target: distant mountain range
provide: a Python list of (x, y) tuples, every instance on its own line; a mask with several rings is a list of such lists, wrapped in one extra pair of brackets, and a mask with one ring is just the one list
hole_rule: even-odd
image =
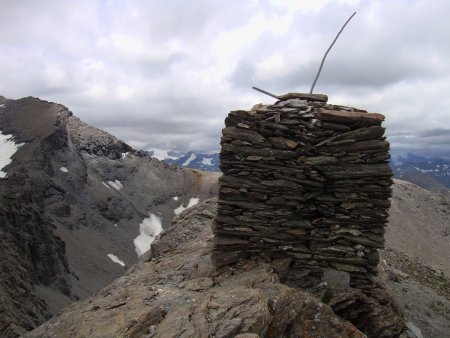
[[(402, 179), (416, 184), (431, 191), (446, 191), (450, 189), (450, 160), (439, 158), (430, 158), (409, 154), (405, 156), (398, 156), (392, 159), (391, 165), (396, 178)], [(186, 153), (179, 153), (172, 151), (159, 151), (151, 150), (146, 152), (147, 155), (154, 157), (169, 164), (173, 164), (182, 167), (197, 169), (213, 172), (220, 172), (220, 153), (204, 154), (190, 151)]]
[(208, 154), (204, 154), (190, 151), (186, 153), (179, 153), (172, 151), (161, 151), (151, 150), (146, 153), (151, 156), (156, 158), (169, 164), (173, 164), (178, 166), (212, 172), (220, 172), (220, 168), (219, 165), (220, 161), (219, 157), (219, 153)]
[(448, 191), (450, 188), (450, 160), (439, 158), (430, 158), (409, 154), (404, 157), (400, 156), (395, 158), (391, 161), (395, 177), (408, 181), (427, 189), (435, 192), (442, 191)]

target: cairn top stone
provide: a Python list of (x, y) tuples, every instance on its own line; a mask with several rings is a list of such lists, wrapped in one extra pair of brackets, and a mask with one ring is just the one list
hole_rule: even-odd
[(339, 122), (360, 122), (365, 120), (375, 122), (380, 122), (384, 121), (385, 117), (384, 115), (377, 113), (368, 113), (364, 111), (348, 111), (326, 110), (321, 110), (317, 116), (318, 119), (322, 121)]
[(284, 101), (290, 99), (305, 99), (311, 101), (327, 102), (328, 100), (328, 96), (323, 94), (319, 94), (299, 93), (288, 93), (283, 95), (279, 95), (278, 98), (280, 101)]

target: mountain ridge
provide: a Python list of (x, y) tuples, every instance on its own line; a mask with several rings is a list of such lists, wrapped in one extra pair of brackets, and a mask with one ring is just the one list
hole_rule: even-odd
[(191, 198), (202, 200), (213, 195), (215, 191), (210, 175), (194, 170), (177, 168), (146, 156), (110, 134), (92, 127), (73, 116), (72, 112), (62, 105), (30, 97), (17, 100), (2, 99), (0, 111), (0, 131), (11, 136), (14, 142), (23, 144), (12, 157), (12, 161), (4, 169), (6, 177), (0, 179), (0, 196), (2, 212), (1, 233), (2, 240), (0, 247), (3, 271), (0, 281), (2, 296), (0, 331), (5, 336), (15, 337), (29, 330), (74, 300), (85, 298), (123, 273), (124, 269), (118, 261), (130, 266), (138, 259), (137, 250), (145, 250), (156, 234), (146, 218), (159, 222), (162, 228), (167, 227), (175, 215), (174, 209), (187, 204)]
[[(359, 336), (360, 332), (351, 324), (337, 317), (333, 310), (312, 295), (291, 289), (279, 282), (288, 265), (284, 261), (274, 266), (262, 261), (252, 261), (218, 271), (208, 264), (208, 247), (213, 239), (210, 229), (214, 215), (214, 201), (201, 202), (217, 194), (217, 179), (220, 174), (180, 168), (151, 158), (144, 152), (134, 150), (124, 142), (79, 120), (64, 106), (30, 97), (18, 100), (0, 98), (0, 130), (13, 136), (14, 141), (23, 144), (13, 156), (12, 162), (4, 168), (8, 176), (0, 179), (0, 246), (2, 274), (0, 278), (0, 331), (3, 336), (16, 337), (32, 329), (77, 299), (64, 312), (26, 336), (45, 337), (56, 331), (59, 336), (97, 332), (99, 336), (108, 336), (112, 332), (123, 335), (166, 337), (168, 333), (178, 336), (181, 331), (199, 333), (256, 338), (248, 332), (271, 336), (299, 332), (299, 322), (309, 335), (321, 332), (327, 337), (335, 334)], [(444, 336), (450, 329), (449, 299), (448, 262), (444, 259), (450, 255), (446, 232), (449, 223), (448, 202), (444, 195), (437, 195), (402, 181), (395, 181), (393, 200), (386, 237), (387, 249), (383, 252), (380, 276), (392, 289), (405, 308), (406, 319), (413, 331), (415, 326), (427, 336)], [(165, 229), (153, 247), (138, 259), (139, 246), (135, 243), (139, 236), (147, 244), (155, 238), (161, 228)], [(361, 295), (352, 294), (343, 298), (351, 305), (362, 300)], [(292, 318), (285, 313), (286, 308), (304, 314)], [(233, 291), (238, 286), (246, 296), (243, 302)]]
[[(182, 331), (188, 336), (204, 336), (253, 338), (262, 337), (319, 337), (363, 337), (362, 333), (343, 319), (352, 313), (352, 304), (345, 310), (336, 303), (325, 304), (310, 293), (291, 288), (280, 283), (290, 263), (282, 260), (270, 263), (255, 258), (218, 269), (211, 266), (210, 254), (213, 235), (211, 229), (215, 211), (215, 200), (208, 200), (178, 215), (174, 220), (174, 225), (163, 232), (144, 256), (120, 278), (87, 300), (73, 304), (57, 316), (24, 337), (45, 337), (50, 334), (60, 337), (93, 335), (101, 337), (116, 336), (151, 337), (178, 337)], [(450, 306), (450, 278), (447, 270), (433, 268), (417, 254), (417, 249), (410, 245), (399, 252), (394, 248), (402, 238), (402, 223), (395, 205), (402, 204), (405, 209), (415, 204), (415, 193), (426, 194), (439, 199), (438, 195), (428, 192), (408, 182), (395, 180), (393, 195), (393, 204), (387, 232), (387, 247), (381, 251), (382, 261), (379, 274), (380, 282), (385, 283), (405, 310), (407, 328), (401, 337), (445, 337), (450, 327), (450, 314), (444, 310)], [(349, 294), (342, 303), (353, 304), (353, 317), (362, 306), (357, 294)], [(450, 216), (430, 199), (434, 209), (424, 208), (427, 215), (438, 213), (448, 221)], [(450, 252), (449, 248), (436, 243), (443, 251), (443, 257)], [(426, 238), (433, 244), (433, 238), (425, 231)], [(416, 216), (412, 213), (408, 220), (413, 220)], [(287, 315), (291, 313), (299, 314), (298, 317)], [(303, 329), (300, 335), (298, 325)]]
[(391, 165), (395, 175), (397, 178), (411, 182), (417, 185), (434, 192), (442, 192), (446, 193), (450, 191), (450, 162), (448, 159), (436, 157), (426, 157), (415, 155), (410, 153), (405, 156), (398, 156), (391, 161)]
[(149, 150), (148, 155), (156, 158), (169, 164), (173, 164), (182, 167), (201, 170), (211, 172), (220, 172), (220, 162), (219, 153), (204, 154), (204, 153), (190, 151), (186, 153), (179, 153), (172, 151), (159, 151)]

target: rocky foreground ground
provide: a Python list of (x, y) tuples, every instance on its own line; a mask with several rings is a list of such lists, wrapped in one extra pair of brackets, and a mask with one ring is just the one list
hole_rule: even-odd
[(216, 269), (211, 261), (212, 238), (211, 223), (215, 214), (215, 201), (208, 202), (183, 213), (153, 246), (151, 253), (116, 281), (86, 301), (72, 305), (59, 316), (30, 333), (26, 337), (212, 337), (272, 337), (365, 337), (353, 325), (337, 317), (329, 307), (313, 296), (280, 283), (280, 276), (288, 266), (281, 264), (276, 267), (260, 261), (243, 261), (233, 266)]
[[(346, 298), (350, 305), (338, 317), (339, 302), (316, 297), (309, 293), (285, 285), (281, 282), (289, 266), (286, 259), (270, 263), (257, 260), (246, 260), (234, 265), (217, 269), (211, 263), (212, 237), (211, 225), (216, 212), (216, 201), (210, 200), (205, 203), (185, 211), (176, 218), (172, 227), (163, 232), (154, 243), (150, 252), (123, 276), (87, 300), (71, 305), (61, 314), (24, 337), (239, 337), (243, 338), (270, 337), (365, 337), (358, 329), (343, 317), (351, 317), (360, 308), (355, 301), (352, 311), (352, 297)], [(446, 274), (424, 264), (418, 259), (389, 248), (383, 251), (380, 278), (387, 283), (396, 300), (404, 308), (407, 327), (401, 337), (449, 337), (450, 327), (449, 308), (450, 281)], [(390, 224), (390, 228), (399, 226)]]

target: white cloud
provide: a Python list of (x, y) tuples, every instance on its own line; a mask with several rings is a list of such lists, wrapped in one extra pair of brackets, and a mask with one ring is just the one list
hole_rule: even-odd
[[(392, 135), (407, 131), (425, 142), (432, 142), (419, 135), (427, 130), (442, 128), (450, 119), (447, 96), (449, 87), (450, 57), (448, 18), (450, 3), (444, 1), (402, 0), (391, 2), (347, 0), (296, 1), (292, 0), (217, 1), (199, 0), (193, 3), (179, 0), (145, 2), (135, 1), (120, 2), (90, 1), (86, 0), (61, 2), (46, 0), (37, 2), (4, 0), (0, 4), (0, 95), (12, 98), (35, 96), (64, 104), (86, 122), (107, 130), (135, 147), (169, 149), (184, 152), (191, 150), (206, 152), (219, 149), (219, 138), (225, 116), (232, 109), (246, 109), (259, 102), (273, 102), (270, 98), (253, 91), (250, 86), (255, 85), (279, 94), (294, 91), (308, 92), (323, 53), (345, 20), (356, 10), (357, 14), (347, 27), (330, 53), (316, 87), (316, 92), (326, 92), (333, 103), (354, 104), (366, 109), (386, 113), (388, 132)], [(401, 141), (393, 136), (393, 147), (400, 146)]]

